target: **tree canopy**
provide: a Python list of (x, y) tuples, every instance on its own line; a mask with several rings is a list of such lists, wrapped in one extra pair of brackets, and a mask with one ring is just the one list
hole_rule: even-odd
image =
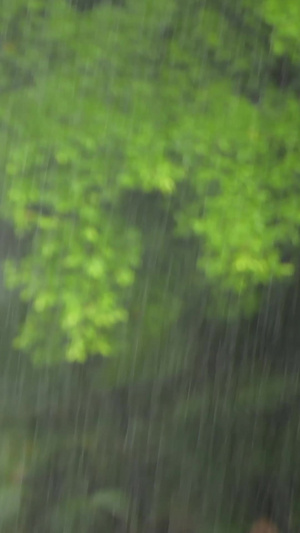
[[(1, 323), (6, 336), (0, 336), (1, 423), (5, 428), (0, 449), (1, 530), (40, 533), (116, 531), (121, 521), (131, 533), (149, 533), (215, 531), (234, 533), (261, 512), (275, 519), (280, 527), (299, 526), (299, 381), (298, 301), (300, 200), (299, 159), (300, 103), (300, 3), (296, 0), (163, 0), (2, 0), (0, 16), (0, 116), (1, 216), (12, 227), (21, 243), (5, 264), (5, 280), (15, 299), (0, 300)], [(5, 314), (12, 305), (18, 317), (7, 338)], [(14, 356), (10, 356), (9, 340), (16, 336)], [(31, 366), (26, 354), (43, 369)], [(25, 306), (14, 303), (20, 296)]]
[[(8, 0), (2, 3), (1, 23), (3, 30), (1, 57), (1, 163), (5, 177), (1, 210), (22, 235), (31, 235), (32, 245), (20, 263), (7, 265), (9, 285), (22, 287), (22, 297), (30, 306), (17, 344), (42, 362), (64, 359), (83, 361), (89, 354), (122, 354), (135, 321), (134, 314), (142, 315), (141, 293), (150, 287), (149, 319), (142, 320), (144, 329), (159, 332), (154, 321), (175, 323), (191, 294), (201, 297), (203, 286), (211, 286), (211, 297), (223, 298), (220, 314), (231, 294), (233, 314), (257, 309), (256, 290), (275, 280), (291, 278), (296, 264), (299, 241), (299, 168), (298, 157), (299, 109), (297, 64), (299, 60), (298, 3), (292, 0), (283, 5), (275, 0), (231, 3), (167, 0), (128, 1), (122, 6), (103, 2), (82, 13), (63, 0)], [(194, 251), (184, 265), (185, 244), (192, 242)], [(161, 288), (168, 293), (168, 311), (163, 309)], [(191, 277), (189, 290), (178, 283), (178, 268), (184, 284)], [(143, 196), (143, 212), (138, 204)]]

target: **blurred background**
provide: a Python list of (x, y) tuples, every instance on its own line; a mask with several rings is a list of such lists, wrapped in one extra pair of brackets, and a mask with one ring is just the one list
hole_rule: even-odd
[(260, 517), (275, 523), (281, 533), (296, 533), (300, 527), (300, 341), (299, 240), (300, 212), (300, 2), (291, 0), (125, 0), (0, 0), (0, 319), (0, 532), (7, 533), (246, 533)]

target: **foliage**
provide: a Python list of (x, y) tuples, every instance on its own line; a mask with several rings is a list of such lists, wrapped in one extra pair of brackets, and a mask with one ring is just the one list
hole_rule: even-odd
[[(24, 320), (15, 345), (41, 364), (60, 363), (43, 377), (29, 365), (20, 367), (17, 355), (14, 370), (27, 383), (20, 402), (14, 380), (3, 408), (20, 423), (22, 416), (28, 431), (27, 440), (36, 452), (26, 464), (25, 492), (9, 481), (17, 460), (2, 440), (3, 461), (8, 466), (2, 496), (7, 513), (2, 527), (12, 527), (20, 509), (20, 529), (39, 532), (115, 530), (120, 522), (130, 522), (132, 530), (177, 528), (210, 531), (217, 521), (220, 532), (238, 530), (252, 519), (253, 505), (260, 512), (257, 482), (272, 492), (272, 505), (287, 513), (283, 497), (292, 485), (296, 507), (298, 494), (298, 384), (272, 368), (253, 370), (253, 359), (261, 357), (259, 348), (245, 350), (251, 325), (237, 322), (242, 311), (249, 315), (258, 310), (261, 295), (266, 296), (263, 320), (267, 320), (270, 285), (283, 289), (297, 270), (299, 250), (299, 164), (298, 160), (299, 102), (299, 7), (295, 0), (280, 4), (279, 0), (224, 2), (129, 0), (122, 6), (107, 2), (81, 13), (62, 0), (3, 0), (1, 10), (0, 164), (2, 171), (1, 212), (24, 241), (25, 253), (6, 263), (7, 286), (18, 289), (25, 303)], [(220, 315), (232, 315), (246, 340), (234, 338), (234, 362), (230, 358), (230, 348), (215, 325)], [(214, 318), (201, 335), (198, 330), (205, 314)], [(179, 380), (170, 393), (167, 382), (175, 378)], [(24, 441), (15, 436), (17, 454)], [(74, 360), (82, 364), (77, 375)], [(288, 418), (281, 397), (287, 401)]]
[[(193, 239), (202, 247), (198, 260), (194, 259), (199, 281), (203, 277), (212, 286), (237, 295), (241, 305), (253, 311), (255, 287), (268, 284), (269, 278), (290, 278), (294, 268), (293, 259), (285, 259), (286, 251), (297, 247), (299, 237), (297, 135), (299, 128), (299, 103), (293, 88), (287, 87), (284, 99), (272, 75), (278, 56), (287, 55), (292, 63), (297, 61), (298, 33), (293, 25), (298, 9), (292, 0), (284, 14), (278, 2), (244, 3), (221, 12), (217, 0), (204, 7), (196, 2), (183, 6), (173, 0), (163, 3), (153, 0), (145, 4), (132, 0), (124, 7), (104, 5), (82, 14), (60, 0), (51, 2), (16, 0), (4, 3), (0, 22), (7, 30), (1, 53), (1, 78), (2, 166), (6, 176), (1, 212), (13, 221), (20, 234), (30, 234), (33, 240), (31, 249), (20, 263), (8, 265), (8, 281), (11, 286), (20, 286), (22, 297), (31, 305), (17, 344), (42, 362), (63, 359), (83, 361), (90, 353), (124, 353), (122, 324), (132, 325), (130, 309), (137, 282), (147, 284), (143, 262), (148, 246), (147, 233), (157, 215), (154, 208), (145, 228), (125, 217), (123, 206), (129, 191), (139, 191), (151, 202), (151, 192), (156, 191), (164, 200), (164, 210), (170, 221), (168, 243), (160, 243), (170, 251), (178, 239)], [(46, 348), (44, 340), (49, 329), (55, 333)], [(202, 285), (195, 277), (195, 288), (200, 294)], [(172, 39), (166, 38), (171, 27)], [(255, 92), (259, 105), (252, 100)]]

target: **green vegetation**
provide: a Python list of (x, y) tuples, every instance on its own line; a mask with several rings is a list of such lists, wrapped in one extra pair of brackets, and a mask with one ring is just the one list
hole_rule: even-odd
[[(291, 1), (290, 13), (269, 1), (228, 7), (223, 12), (214, 0), (205, 6), (196, 2), (182, 6), (176, 0), (139, 2), (131, 0), (125, 6), (103, 5), (83, 15), (62, 0), (5, 2), (0, 22), (7, 30), (2, 46), (1, 75), (2, 167), (7, 177), (2, 209), (21, 234), (34, 235), (34, 244), (21, 263), (8, 265), (8, 280), (11, 286), (21, 286), (23, 299), (30, 304), (28, 314), (17, 343), (41, 362), (63, 359), (83, 361), (90, 354), (99, 353), (106, 355), (126, 351), (122, 326), (132, 324), (131, 310), (141, 305), (135, 301), (147, 282), (153, 291), (153, 305), (161, 308), (161, 286), (166, 286), (174, 247), (182, 246), (181, 255), (192, 239), (197, 251), (182, 276), (183, 283), (192, 274), (193, 294), (209, 284), (223, 293), (226, 313), (228, 292), (238, 296), (238, 307), (250, 312), (256, 308), (255, 289), (273, 279), (291, 278), (295, 267), (294, 253), (299, 243), (298, 133), (300, 128), (297, 67), (298, 35), (296, 1)], [(181, 286), (171, 322), (176, 321), (188, 296)], [(142, 197), (147, 216), (138, 208)], [(49, 323), (55, 334), (49, 344)], [(150, 273), (144, 264), (153, 259)]]
[[(299, 384), (293, 376), (297, 370), (297, 309), (296, 298), (299, 265), (300, 187), (299, 139), (300, 125), (300, 3), (296, 0), (221, 0), (143, 0), (108, 1), (76, 0), (2, 0), (0, 16), (0, 117), (1, 215), (19, 237), (23, 248), (5, 261), (5, 283), (14, 292), (20, 319), (8, 336), (14, 343), (14, 356), (5, 345), (3, 360), (14, 359), (12, 375), (25, 367), (24, 404), (15, 418), (26, 450), (24, 495), (13, 474), (16, 460), (10, 445), (0, 445), (0, 469), (9, 468), (0, 495), (8, 517), (2, 515), (1, 530), (43, 533), (113, 531), (125, 522), (130, 532), (170, 532), (239, 531), (260, 513), (273, 514), (281, 527), (300, 524), (296, 498), (300, 498), (297, 419)], [(38, 384), (45, 372), (49, 378), (41, 399)], [(17, 412), (5, 405), (2, 412), (10, 418)], [(257, 503), (258, 485), (267, 498)], [(294, 509), (288, 508), (291, 489), (294, 495)], [(7, 428), (9, 443), (12, 429)]]

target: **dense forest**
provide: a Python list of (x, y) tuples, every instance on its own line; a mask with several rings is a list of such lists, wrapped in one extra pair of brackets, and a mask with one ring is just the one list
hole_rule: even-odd
[(1, 278), (0, 309), (0, 397), (0, 533), (248, 533), (253, 522), (261, 517), (276, 524), (280, 533), (296, 533), (300, 528), (300, 286), (300, 1), (292, 0), (0, 0), (0, 138), (1, 193), (0, 254)]

